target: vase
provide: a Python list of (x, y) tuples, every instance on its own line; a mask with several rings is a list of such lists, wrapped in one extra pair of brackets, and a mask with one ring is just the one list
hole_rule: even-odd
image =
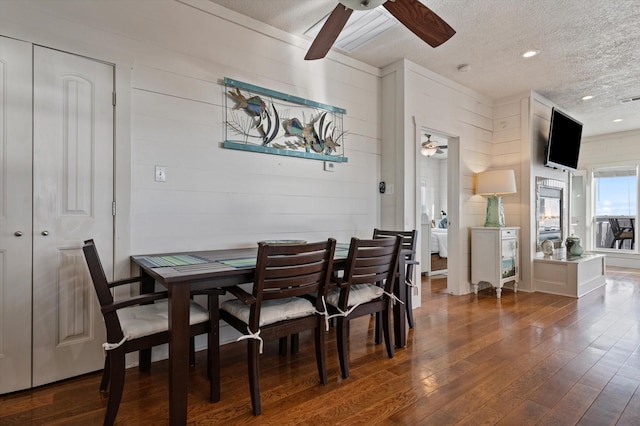
[(552, 241), (548, 240), (544, 240), (541, 245), (542, 251), (545, 257), (549, 257), (554, 254), (553, 253), (554, 249), (554, 245)]
[(567, 254), (570, 254), (572, 246), (576, 243), (580, 244), (580, 238), (572, 234), (566, 238), (565, 245)]
[(583, 253), (584, 250), (583, 249), (580, 244), (580, 240), (576, 241), (572, 244), (570, 251), (571, 256), (578, 257), (580, 257)]

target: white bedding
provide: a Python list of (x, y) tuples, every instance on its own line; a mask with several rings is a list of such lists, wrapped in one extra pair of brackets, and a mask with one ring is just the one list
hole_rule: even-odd
[(447, 229), (441, 228), (431, 228), (431, 253), (438, 253), (443, 259), (448, 257)]

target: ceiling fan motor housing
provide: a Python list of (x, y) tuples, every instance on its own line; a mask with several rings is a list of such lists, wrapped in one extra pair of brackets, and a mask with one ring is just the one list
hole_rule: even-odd
[(381, 5), (388, 0), (340, 0), (340, 3), (349, 8), (355, 10), (366, 10), (373, 9)]

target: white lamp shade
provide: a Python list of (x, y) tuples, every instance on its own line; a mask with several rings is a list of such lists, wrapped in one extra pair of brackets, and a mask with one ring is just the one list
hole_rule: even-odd
[(514, 170), (493, 170), (479, 173), (477, 176), (476, 189), (476, 194), (483, 195), (511, 194), (517, 192)]

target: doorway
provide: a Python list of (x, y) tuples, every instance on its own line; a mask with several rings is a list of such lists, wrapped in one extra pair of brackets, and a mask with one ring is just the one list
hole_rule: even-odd
[(448, 242), (448, 190), (447, 178), (448, 164), (448, 138), (423, 129), (421, 133), (420, 152), (419, 160), (420, 164), (420, 232), (422, 272), (428, 275), (447, 274)]
[[(461, 260), (465, 252), (461, 243), (461, 230), (462, 218), (461, 207), (463, 193), (460, 172), (460, 140), (458, 136), (430, 127), (420, 122), (415, 122), (415, 207), (415, 222), (419, 230), (424, 220), (422, 216), (422, 157), (421, 150), (423, 141), (423, 135), (427, 134), (431, 135), (431, 140), (439, 140), (441, 145), (447, 144), (446, 157), (441, 172), (446, 177), (441, 182), (446, 182), (442, 187), (441, 191), (444, 195), (441, 202), (446, 208), (436, 211), (434, 206), (433, 215), (438, 216), (427, 220), (442, 220), (442, 210), (446, 213), (447, 224), (446, 231), (446, 260), (447, 292), (453, 294), (465, 294), (468, 290), (468, 277), (460, 272), (460, 266), (465, 263)], [(419, 232), (421, 240), (428, 235), (428, 243), (420, 243), (417, 248), (418, 254), (421, 261), (420, 268), (421, 273), (431, 269), (430, 253), (430, 243), (431, 231), (427, 232)], [(425, 262), (421, 260), (426, 253), (429, 260)], [(422, 246), (428, 249), (423, 252)], [(417, 295), (421, 294), (420, 289)]]

